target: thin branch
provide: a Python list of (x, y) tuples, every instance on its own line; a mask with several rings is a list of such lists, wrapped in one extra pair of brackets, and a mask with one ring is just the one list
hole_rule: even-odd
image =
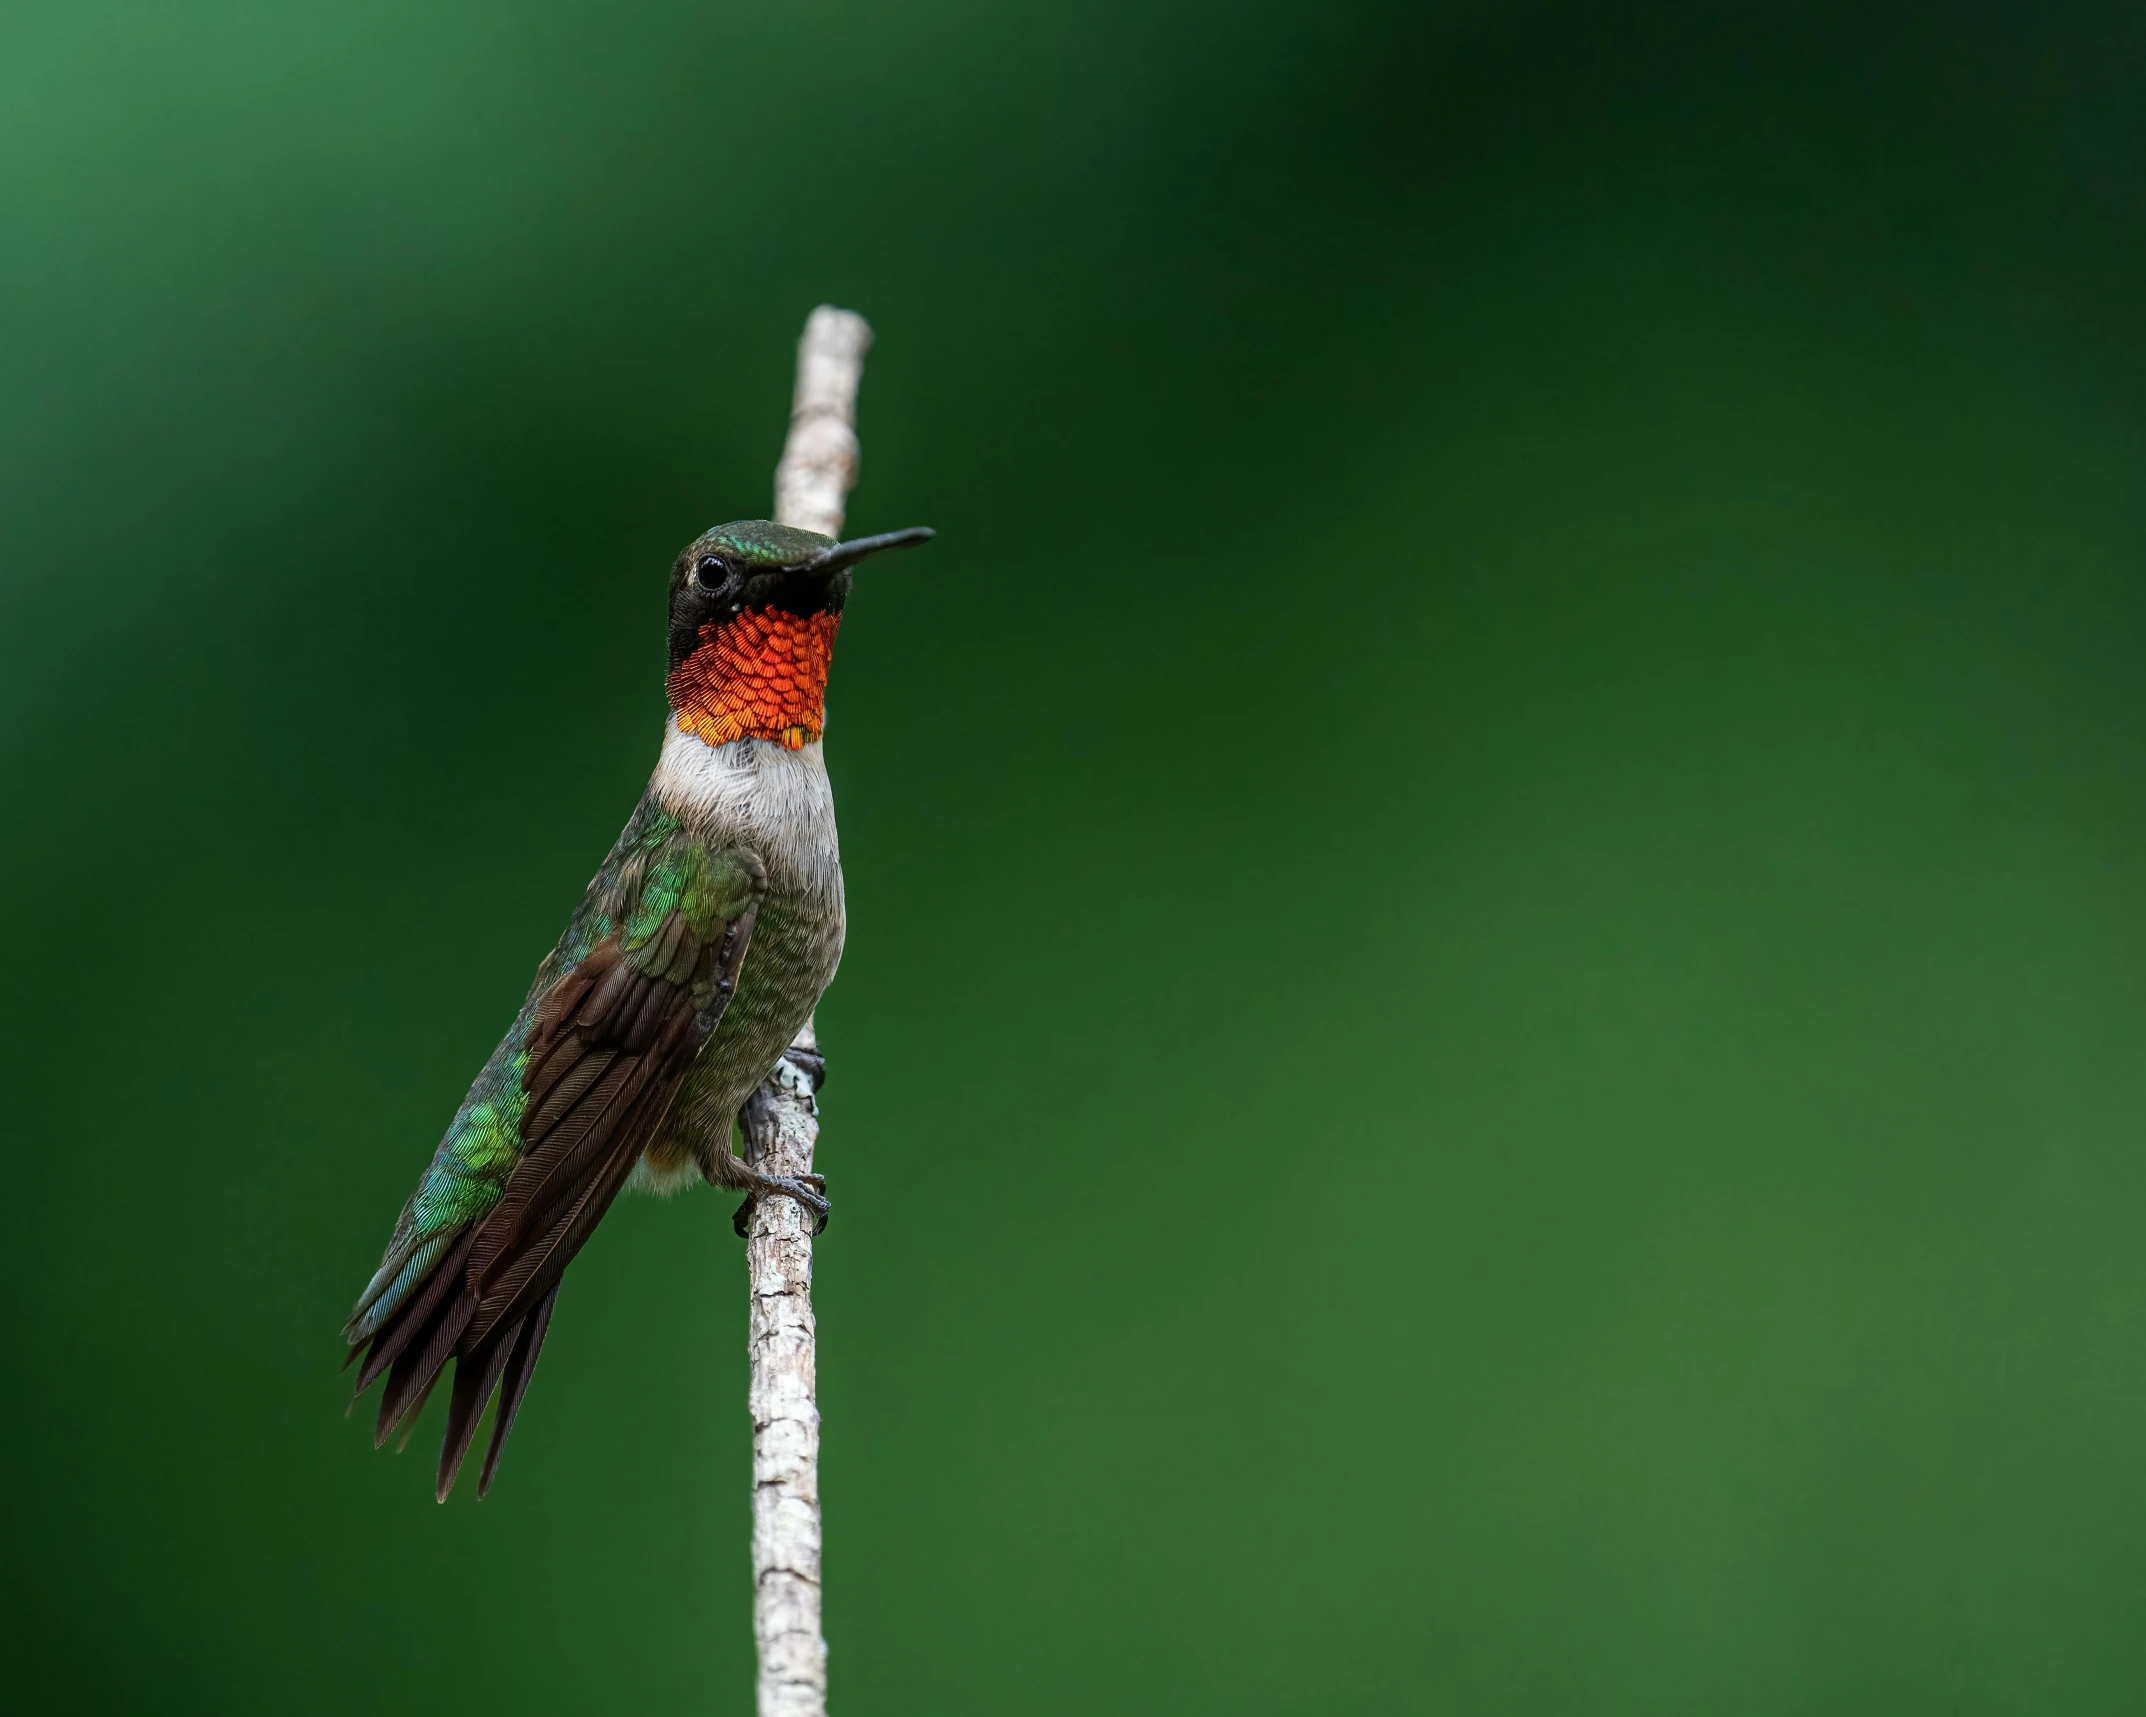
[(800, 341), (791, 421), (785, 448), (776, 473), (776, 522), (833, 536), (841, 535), (847, 496), (858, 472), (859, 447), (854, 428), (855, 405), (864, 359), (873, 338), (868, 324), (858, 314), (823, 305), (812, 312)]
[[(767, 1198), (754, 1206), (746, 1249), (750, 1289), (749, 1351), (754, 1483), (752, 1544), (758, 1717), (825, 1717), (828, 1650), (822, 1630), (818, 1412), (816, 1404), (816, 1329), (811, 1299), (812, 1241), (802, 1208), (789, 1198)], [(859, 463), (853, 410), (871, 329), (854, 313), (823, 305), (812, 312), (800, 341), (792, 418), (776, 479), (776, 522), (838, 537)], [(818, 1131), (815, 1093), (823, 1069), (809, 1019), (788, 1054), (751, 1100), (741, 1120), (749, 1153), (768, 1172), (792, 1176), (810, 1173)]]

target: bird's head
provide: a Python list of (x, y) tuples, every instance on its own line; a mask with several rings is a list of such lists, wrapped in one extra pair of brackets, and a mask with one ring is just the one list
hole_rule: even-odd
[(934, 532), (920, 527), (843, 541), (757, 519), (716, 526), (689, 545), (674, 564), (670, 592), (668, 692), (678, 727), (712, 745), (744, 738), (767, 738), (794, 749), (819, 738), (824, 724), (824, 693), (835, 635), (856, 564), (875, 553), (925, 542)]

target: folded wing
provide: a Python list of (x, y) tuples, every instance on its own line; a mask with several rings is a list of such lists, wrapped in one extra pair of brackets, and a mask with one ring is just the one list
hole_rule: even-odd
[(510, 1110), (518, 1110), (512, 1162), (494, 1196), (452, 1231), (433, 1235), (390, 1275), (398, 1291), (394, 1309), (369, 1330), (364, 1301), (352, 1327), (353, 1354), (363, 1349), (358, 1392), (386, 1373), (375, 1445), (415, 1418), (451, 1357), (456, 1371), (436, 1488), (441, 1501), (450, 1492), (485, 1405), (497, 1389), (502, 1396), (478, 1490), (487, 1490), (541, 1348), (562, 1274), (622, 1188), (690, 1064), (720, 1019), (744, 962), (766, 877), (755, 854), (679, 843), (649, 865), (632, 909), (552, 987), (527, 1023)]

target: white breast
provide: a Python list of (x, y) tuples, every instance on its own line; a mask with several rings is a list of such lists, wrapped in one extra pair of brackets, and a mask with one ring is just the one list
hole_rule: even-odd
[(752, 846), (768, 866), (773, 888), (840, 900), (839, 853), (832, 795), (820, 743), (815, 740), (794, 751), (770, 740), (748, 738), (713, 746), (681, 729), (674, 714), (669, 720), (651, 788), (662, 807), (707, 838)]

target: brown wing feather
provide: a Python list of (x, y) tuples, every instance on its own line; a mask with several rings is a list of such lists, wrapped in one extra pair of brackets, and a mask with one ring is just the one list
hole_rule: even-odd
[[(524, 1074), (523, 1153), (497, 1206), (464, 1235), (408, 1306), (378, 1332), (360, 1370), (360, 1392), (385, 1369), (389, 1375), (378, 1428), (381, 1439), (420, 1410), (450, 1356), (456, 1360), (455, 1385), (438, 1481), (442, 1501), (451, 1489), (487, 1401), (504, 1375), (506, 1388), (479, 1486), (487, 1488), (547, 1330), (561, 1275), (622, 1188), (693, 1059), (721, 1017), (745, 957), (757, 908), (750, 907), (705, 946), (674, 913), (647, 947), (629, 957), (614, 938), (600, 945), (557, 985), (542, 1010)], [(705, 1008), (694, 1006), (695, 978), (714, 989)]]
[[(636, 1154), (646, 1138), (635, 1140), (625, 1123), (637, 1108), (635, 1099), (653, 1084), (663, 1089), (666, 1101), (706, 1033), (699, 1032), (690, 987), (647, 973), (611, 940), (592, 952), (582, 967), (604, 967), (581, 1002), (547, 1006), (540, 1017), (524, 1081), (547, 1085), (546, 1098), (523, 1116), (524, 1155), (510, 1176), (499, 1204), (479, 1222), (465, 1272), (466, 1285), (482, 1299), (486, 1283), (513, 1269), (519, 1256), (544, 1229), (542, 1217), (629, 1142)], [(635, 1043), (639, 1021), (650, 1010), (678, 1028), (662, 1042)]]
[(575, 1153), (575, 1169), (564, 1163), (521, 1223), (517, 1255), (483, 1276), (479, 1309), (473, 1327), (481, 1335), (520, 1314), (552, 1284), (584, 1242), (629, 1177), (642, 1146), (652, 1134), (670, 1100), (671, 1090), (650, 1085), (636, 1093), (621, 1095), (626, 1109), (617, 1131), (633, 1141), (629, 1150), (615, 1151), (600, 1161), (587, 1144)]

